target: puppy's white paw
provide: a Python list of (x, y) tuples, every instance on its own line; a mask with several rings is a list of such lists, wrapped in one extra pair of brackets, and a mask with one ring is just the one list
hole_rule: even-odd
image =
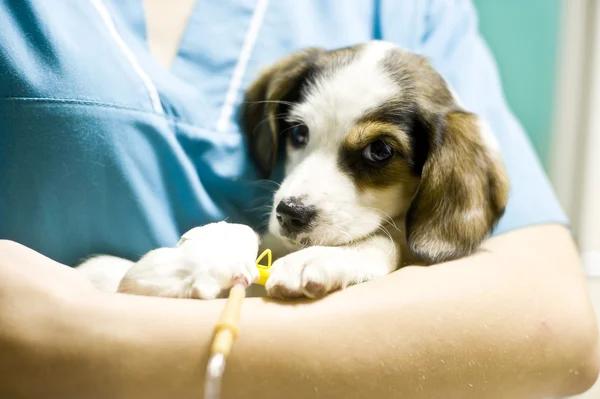
[(283, 299), (305, 296), (311, 298), (319, 298), (335, 290), (342, 289), (349, 285), (367, 279), (358, 274), (357, 251), (344, 247), (322, 247), (316, 246), (301, 250), (286, 256), (278, 260), (273, 264), (270, 276), (266, 285), (266, 289), (269, 296)]
[(142, 295), (187, 298), (213, 299), (219, 295), (222, 290), (230, 288), (237, 281), (243, 281), (249, 284), (258, 279), (258, 271), (255, 265), (259, 242), (257, 235), (249, 226), (219, 222), (195, 228), (185, 233), (176, 248), (161, 248), (148, 253), (129, 269), (119, 285), (119, 292)]

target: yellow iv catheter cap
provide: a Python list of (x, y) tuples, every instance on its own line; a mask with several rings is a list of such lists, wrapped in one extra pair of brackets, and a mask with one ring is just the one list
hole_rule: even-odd
[[(256, 261), (256, 266), (258, 270), (259, 274), (259, 279), (254, 283), (261, 285), (265, 285), (270, 275), (270, 269), (272, 261), (272, 254), (270, 249), (266, 249), (258, 258)], [(267, 265), (261, 265), (260, 263), (266, 255), (267, 259)]]

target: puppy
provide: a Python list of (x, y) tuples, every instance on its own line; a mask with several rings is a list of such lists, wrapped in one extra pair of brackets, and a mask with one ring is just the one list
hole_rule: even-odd
[[(386, 42), (375, 41), (331, 51), (315, 48), (305, 49), (280, 60), (261, 74), (247, 90), (242, 112), (242, 127), (247, 137), (251, 154), (265, 179), (271, 175), (280, 157), (284, 158), (285, 178), (275, 194), (269, 221), (269, 233), (260, 239), (263, 246), (274, 249), (276, 259), (265, 289), (268, 295), (280, 298), (308, 297), (317, 298), (335, 290), (383, 276), (408, 263), (427, 265), (455, 259), (473, 253), (490, 233), (504, 212), (509, 192), (509, 185), (496, 140), (481, 119), (463, 108), (445, 81), (424, 58)], [(101, 288), (137, 294), (211, 299), (241, 278), (251, 284), (257, 277), (254, 261), (259, 249), (259, 238), (249, 227), (221, 222), (194, 229), (185, 234), (176, 248), (163, 248), (152, 251), (137, 262), (127, 264), (110, 257), (94, 258), (79, 268), (102, 282)]]

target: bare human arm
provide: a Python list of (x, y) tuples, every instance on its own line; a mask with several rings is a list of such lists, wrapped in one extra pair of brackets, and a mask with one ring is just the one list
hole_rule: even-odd
[[(598, 373), (598, 333), (577, 254), (566, 228), (549, 225), (516, 230), (489, 240), (479, 255), (429, 268), (409, 267), (382, 278), (331, 295), (321, 301), (284, 304), (262, 299), (248, 299), (244, 305), (241, 335), (228, 364), (224, 384), (224, 398), (393, 398), (538, 398), (581, 393), (593, 385)], [(0, 296), (0, 397), (41, 398), (198, 398), (201, 394), (211, 332), (223, 304), (222, 300), (202, 301), (99, 294), (77, 274), (17, 244), (2, 241)]]

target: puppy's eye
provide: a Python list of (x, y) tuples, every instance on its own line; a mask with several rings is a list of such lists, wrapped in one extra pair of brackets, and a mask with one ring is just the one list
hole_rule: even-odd
[(290, 136), (290, 141), (291, 145), (295, 148), (301, 148), (306, 146), (309, 140), (309, 128), (305, 125), (301, 124), (295, 126), (292, 130)]
[(362, 153), (363, 158), (372, 166), (383, 166), (393, 157), (395, 152), (393, 147), (387, 142), (383, 140), (379, 139), (369, 144), (367, 147), (365, 147)]

